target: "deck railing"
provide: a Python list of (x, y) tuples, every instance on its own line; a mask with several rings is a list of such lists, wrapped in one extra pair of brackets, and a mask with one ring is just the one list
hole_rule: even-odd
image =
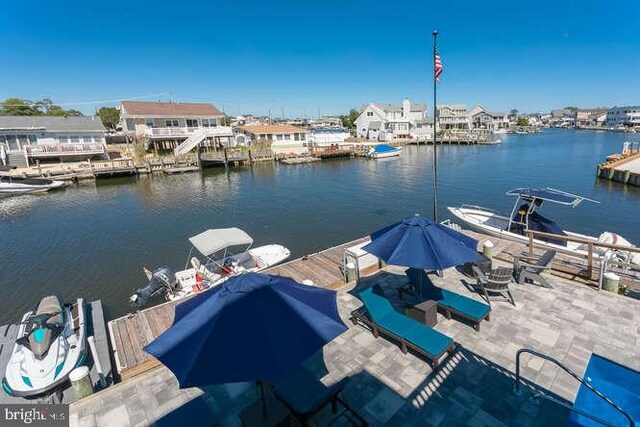
[(34, 145), (26, 146), (25, 149), (27, 156), (34, 157), (39, 157), (61, 155), (61, 156), (70, 155), (102, 154), (106, 151), (104, 145), (100, 143), (90, 143), (88, 144), (72, 143), (66, 144), (44, 145)]
[(566, 249), (558, 248), (558, 251), (568, 255), (587, 260), (587, 270), (590, 280), (593, 274), (595, 248), (602, 248), (606, 250), (611, 250), (629, 255), (632, 253), (640, 253), (640, 248), (636, 248), (599, 242), (588, 239), (571, 236), (561, 235), (531, 230), (526, 231), (528, 239), (528, 248), (529, 254), (533, 254), (534, 247), (541, 244), (536, 242), (534, 238), (543, 238), (578, 243), (582, 245), (586, 245), (586, 254), (579, 254), (573, 251)]

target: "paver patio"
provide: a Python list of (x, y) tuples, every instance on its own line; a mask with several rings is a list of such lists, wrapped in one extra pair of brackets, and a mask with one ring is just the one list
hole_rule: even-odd
[[(348, 375), (353, 379), (344, 390), (344, 399), (373, 425), (405, 425), (438, 426), (565, 425), (570, 411), (546, 400), (535, 402), (529, 389), (520, 397), (513, 393), (516, 350), (525, 347), (552, 356), (582, 377), (592, 352), (640, 371), (640, 358), (636, 355), (640, 344), (640, 301), (630, 299), (552, 278), (553, 289), (513, 284), (511, 289), (518, 306), (496, 299), (492, 301), (491, 322), (482, 322), (480, 332), (456, 318), (448, 320), (439, 315), (436, 329), (452, 337), (458, 344), (457, 351), (434, 372), (424, 360), (411, 353), (404, 355), (395, 343), (383, 337), (377, 339), (366, 329), (349, 321), (349, 314), (362, 304), (349, 292), (338, 296), (339, 310), (349, 330), (327, 345), (321, 353), (306, 363), (328, 385)], [(237, 414), (260, 397), (254, 384), (235, 384), (180, 390), (174, 377), (166, 368), (160, 367), (71, 405), (71, 425), (213, 425), (230, 426), (241, 425)], [(536, 388), (567, 402), (573, 402), (580, 384), (550, 362), (523, 355), (522, 374)], [(378, 283), (398, 310), (403, 310), (404, 302), (398, 300), (395, 289), (409, 283), (401, 268), (388, 267), (375, 275), (361, 280), (358, 290)], [(470, 287), (472, 280), (450, 268), (443, 278), (433, 277), (435, 284), (482, 301)]]

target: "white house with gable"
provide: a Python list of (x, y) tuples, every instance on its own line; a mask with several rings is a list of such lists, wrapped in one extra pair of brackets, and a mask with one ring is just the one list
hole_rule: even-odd
[(355, 121), (356, 129), (356, 133), (359, 138), (382, 141), (407, 140), (415, 139), (415, 131), (417, 122), (426, 118), (426, 113), (427, 109), (426, 104), (420, 103), (413, 104), (410, 100), (404, 99), (402, 104), (390, 104), (370, 103), (363, 108), (360, 115)]

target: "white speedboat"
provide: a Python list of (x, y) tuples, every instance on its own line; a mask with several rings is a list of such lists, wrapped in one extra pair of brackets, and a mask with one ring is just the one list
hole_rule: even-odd
[[(247, 233), (240, 229), (235, 228), (211, 229), (189, 238), (192, 247), (188, 255), (185, 269), (174, 273), (172, 269), (165, 266), (154, 271), (144, 270), (149, 280), (149, 284), (145, 287), (137, 290), (130, 298), (130, 302), (137, 307), (144, 305), (149, 299), (159, 294), (164, 294), (166, 299), (172, 301), (215, 287), (231, 277), (248, 272), (257, 272), (273, 266), (287, 259), (290, 255), (290, 250), (282, 245), (273, 244), (252, 248), (253, 240)], [(192, 256), (195, 249), (203, 258)], [(234, 251), (238, 247), (241, 251)]]
[[(0, 175), (0, 197), (6, 197), (23, 194), (29, 194), (45, 192), (64, 186), (64, 182), (47, 179), (15, 177), (16, 176), (6, 175)], [(0, 172), (7, 172), (15, 168), (6, 166), (0, 167)]]
[[(585, 197), (550, 188), (537, 189), (527, 188), (518, 188), (506, 192), (507, 195), (517, 197), (510, 216), (503, 216), (490, 209), (471, 205), (463, 205), (459, 207), (448, 207), (449, 211), (458, 219), (475, 229), (486, 234), (527, 244), (529, 240), (527, 232), (531, 230), (557, 236), (534, 237), (534, 242), (538, 245), (565, 252), (569, 252), (581, 255), (588, 255), (588, 242), (611, 244), (628, 247), (636, 247), (616, 233), (604, 232), (598, 237), (590, 236), (564, 230), (553, 221), (540, 215), (538, 211), (544, 201), (567, 206), (575, 207), (584, 201), (599, 203)], [(640, 264), (640, 255), (627, 252), (623, 254), (631, 263)], [(573, 238), (577, 241), (563, 240), (562, 236)], [(603, 254), (594, 250), (596, 257)]]
[(75, 305), (62, 305), (57, 296), (48, 296), (41, 300), (36, 310), (26, 313), (22, 319), (19, 329), (18, 336), (13, 348), (2, 384), (4, 391), (13, 396), (26, 397), (42, 395), (56, 388), (67, 380), (70, 372), (84, 362), (86, 355), (86, 333), (84, 299), (78, 299)]
[(403, 147), (394, 147), (384, 144), (380, 144), (373, 147), (371, 147), (367, 153), (367, 157), (375, 159), (386, 158), (391, 157), (398, 156), (403, 152)]

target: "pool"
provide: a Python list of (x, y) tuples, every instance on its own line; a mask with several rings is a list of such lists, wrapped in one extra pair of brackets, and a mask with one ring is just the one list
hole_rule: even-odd
[[(601, 392), (633, 417), (634, 421), (640, 424), (640, 373), (624, 366), (592, 353), (584, 377), (585, 381)], [(573, 407), (594, 415), (615, 426), (628, 426), (629, 422), (624, 416), (582, 384), (579, 390)], [(569, 420), (569, 426), (602, 426), (598, 422), (573, 412)]]

